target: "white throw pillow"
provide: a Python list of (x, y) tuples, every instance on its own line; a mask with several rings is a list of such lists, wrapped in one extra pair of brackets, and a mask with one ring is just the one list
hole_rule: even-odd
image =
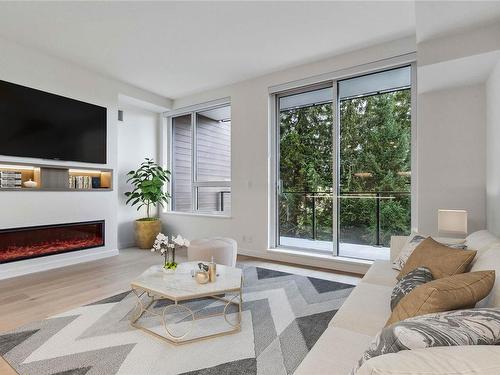
[[(392, 268), (396, 270), (401, 271), (406, 263), (408, 259), (418, 245), (429, 236), (418, 233), (412, 232), (408, 238), (401, 251), (392, 264)], [(450, 247), (459, 249), (463, 249), (468, 248), (462, 240), (447, 239), (433, 238), (438, 242), (442, 244)]]
[(411, 254), (420, 243), (428, 237), (420, 234), (412, 232), (408, 237), (405, 243), (400, 252), (392, 264), (392, 268), (396, 270), (401, 271), (405, 264)]

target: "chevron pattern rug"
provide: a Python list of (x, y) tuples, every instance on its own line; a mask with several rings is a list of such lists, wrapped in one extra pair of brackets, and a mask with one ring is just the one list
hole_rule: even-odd
[[(0, 333), (0, 354), (20, 375), (149, 375), (184, 374), (197, 375), (248, 374), (279, 375), (292, 374), (326, 328), (329, 322), (353, 289), (352, 285), (248, 266), (244, 271), (242, 330), (238, 333), (183, 345), (175, 346), (145, 333), (130, 326), (129, 320), (134, 310), (136, 299), (132, 292), (127, 292), (27, 325), (12, 331)], [(221, 310), (223, 306), (212, 298), (188, 302), (190, 308), (201, 314)], [(159, 323), (156, 317), (150, 316), (140, 322), (153, 328)], [(185, 325), (184, 317), (172, 324)], [(155, 308), (161, 309), (163, 301), (157, 301)], [(219, 316), (217, 322), (224, 320)]]

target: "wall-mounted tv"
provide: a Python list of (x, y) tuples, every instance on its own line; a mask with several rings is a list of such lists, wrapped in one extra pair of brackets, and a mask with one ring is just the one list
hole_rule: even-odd
[(106, 164), (106, 147), (107, 113), (106, 108), (0, 80), (0, 155), (95, 163)]

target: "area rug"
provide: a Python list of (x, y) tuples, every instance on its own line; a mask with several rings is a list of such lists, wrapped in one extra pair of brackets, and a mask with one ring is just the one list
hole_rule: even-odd
[[(147, 375), (186, 374), (195, 375), (248, 374), (277, 375), (292, 374), (327, 327), (330, 321), (355, 286), (347, 284), (291, 274), (263, 268), (247, 267), (243, 269), (244, 278), (242, 319), (242, 329), (238, 333), (183, 345), (173, 345), (130, 326), (129, 320), (134, 311), (136, 299), (132, 292), (121, 293), (106, 299), (0, 334), (0, 354), (20, 375)], [(188, 302), (190, 308), (200, 314), (210, 314), (223, 308), (222, 304), (211, 299)], [(159, 324), (157, 317), (144, 317), (143, 323), (152, 327)], [(185, 317), (180, 317), (171, 324), (185, 324)], [(161, 309), (166, 303), (159, 300), (154, 308)]]

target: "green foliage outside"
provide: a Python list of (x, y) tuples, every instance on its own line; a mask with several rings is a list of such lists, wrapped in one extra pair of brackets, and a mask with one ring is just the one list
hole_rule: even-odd
[[(377, 191), (380, 204), (380, 234), (381, 244), (387, 245), (392, 234), (408, 233), (410, 229), (410, 148), (411, 142), (410, 89), (345, 100), (340, 103), (341, 124), (340, 139), (340, 191), (339, 208), (340, 242), (368, 244), (376, 244), (377, 240)], [(331, 103), (312, 106), (282, 111), (280, 115), (280, 174), (284, 193), (280, 197), (280, 235), (332, 241), (332, 193), (333, 179), (332, 110)], [(313, 219), (315, 223), (313, 234)]]

